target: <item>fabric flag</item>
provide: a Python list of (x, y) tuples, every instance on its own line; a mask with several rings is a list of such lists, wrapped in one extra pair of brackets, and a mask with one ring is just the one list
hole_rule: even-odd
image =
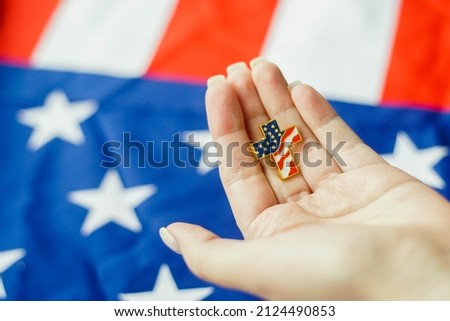
[(206, 283), (192, 275), (179, 255), (173, 253), (163, 245), (158, 235), (159, 228), (175, 221), (184, 221), (202, 225), (223, 237), (240, 238), (216, 169), (206, 164), (203, 155), (210, 140), (204, 107), (205, 80), (210, 76), (224, 71), (228, 64), (262, 55), (279, 65), (290, 82), (299, 79), (314, 86), (329, 99), (339, 113), (364, 140), (392, 164), (405, 170), (450, 199), (450, 40), (450, 2), (438, 0), (322, 0), (227, 0), (40, 0), (3, 0), (0, 5), (0, 102), (2, 117), (0, 129), (0, 300), (252, 300), (252, 296)]

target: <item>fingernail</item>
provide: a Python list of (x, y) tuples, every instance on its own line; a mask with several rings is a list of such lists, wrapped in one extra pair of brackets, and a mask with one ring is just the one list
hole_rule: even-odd
[(289, 91), (293, 90), (291, 89), (299, 85), (302, 85), (302, 82), (298, 80), (297, 80), (293, 82), (288, 85), (288, 86)]
[(176, 253), (181, 254), (180, 249), (179, 251), (178, 245), (175, 239), (165, 227), (161, 227), (163, 228), (160, 228), (159, 233), (161, 239), (166, 246), (170, 249)]
[(225, 76), (221, 75), (217, 75), (210, 77), (207, 81), (207, 87), (210, 87), (218, 83), (225, 82), (226, 80)]
[(250, 61), (250, 66), (252, 69), (257, 65), (264, 62), (268, 62), (268, 60), (264, 57), (257, 57)]
[(245, 62), (236, 62), (238, 63), (234, 63), (228, 66), (226, 69), (227, 74), (229, 74), (235, 71), (241, 70), (245, 70), (247, 68), (247, 64), (246, 66)]

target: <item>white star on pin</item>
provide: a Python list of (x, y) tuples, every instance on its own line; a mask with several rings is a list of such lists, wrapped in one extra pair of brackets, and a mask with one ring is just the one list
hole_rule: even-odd
[(444, 146), (436, 146), (422, 149), (418, 149), (413, 142), (405, 132), (398, 132), (393, 153), (382, 155), (383, 158), (391, 165), (399, 168), (433, 188), (442, 189), (445, 187), (445, 182), (439, 174), (434, 170), (434, 166), (440, 162), (445, 157), (449, 154), (449, 149)]
[(4, 251), (0, 252), (0, 299), (5, 299), (7, 295), (6, 296), (6, 291), (4, 287), (2, 278), (2, 274), (14, 264), (26, 255), (24, 254), (26, 253), (24, 249), (16, 249), (12, 250)]
[(213, 292), (213, 287), (194, 288), (186, 289), (179, 289), (177, 286), (168, 266), (164, 263), (160, 268), (154, 287), (152, 291), (133, 293), (123, 293), (119, 294), (119, 299), (126, 301), (187, 301), (202, 300), (208, 296)]
[[(218, 161), (218, 157), (212, 155), (217, 155), (217, 147), (212, 144), (213, 140), (208, 130), (199, 130), (195, 131), (185, 131), (181, 133), (181, 137), (183, 141), (190, 145), (201, 149), (202, 153), (202, 159), (199, 164), (197, 170), (198, 174), (205, 175), (217, 167), (218, 166), (210, 166)], [(212, 145), (207, 147), (208, 153), (213, 154), (210, 156), (204, 154), (205, 147), (208, 143)], [(208, 159), (205, 158), (208, 157)]]
[(111, 222), (113, 222), (136, 233), (141, 231), (142, 227), (134, 208), (136, 207), (149, 197), (156, 193), (156, 189), (155, 185), (142, 185), (133, 187), (125, 188), (117, 170), (109, 170), (105, 175), (100, 185), (97, 189), (90, 189), (70, 192), (68, 195), (68, 200), (75, 204), (88, 209), (88, 213), (81, 228), (81, 234), (87, 236), (98, 229)]
[(92, 100), (87, 100), (75, 102), (70, 102), (63, 91), (52, 91), (46, 98), (43, 106), (23, 109), (18, 111), (17, 116), (18, 122), (33, 129), (32, 133), (27, 143), (28, 149), (35, 151), (54, 139), (57, 138), (76, 145), (80, 145), (84, 142), (85, 138), (82, 130), (80, 124), (94, 114), (98, 108), (97, 104)]

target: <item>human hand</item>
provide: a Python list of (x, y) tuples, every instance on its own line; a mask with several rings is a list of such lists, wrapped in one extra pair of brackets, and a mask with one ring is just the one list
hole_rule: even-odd
[[(285, 300), (398, 299), (450, 299), (450, 204), (437, 193), (402, 171), (387, 164), (381, 157), (362, 142), (334, 111), (327, 101), (309, 86), (297, 83), (289, 87), (278, 67), (261, 58), (252, 61), (250, 70), (244, 63), (230, 65), (227, 78), (216, 76), (209, 80), (206, 101), (209, 126), (213, 139), (224, 147), (236, 141), (241, 144), (262, 139), (259, 125), (275, 118), (282, 129), (295, 125), (303, 137), (303, 141), (290, 147), (294, 153), (304, 153), (305, 144), (316, 142), (315, 147), (307, 150), (309, 159), (323, 161), (319, 166), (312, 167), (304, 162), (299, 163), (300, 174), (283, 181), (279, 179), (276, 169), (263, 162), (255, 167), (241, 167), (241, 162), (249, 159), (238, 149), (233, 149), (232, 162), (227, 165), (224, 160), (219, 168), (222, 181), (236, 220), (245, 240), (222, 239), (199, 226), (183, 223), (174, 223), (161, 230), (161, 236), (167, 245), (182, 255), (192, 272), (201, 278), (222, 286), (245, 291), (266, 299)], [(340, 142), (345, 142), (338, 155), (345, 162), (325, 162), (332, 154), (329, 146), (336, 146)]]

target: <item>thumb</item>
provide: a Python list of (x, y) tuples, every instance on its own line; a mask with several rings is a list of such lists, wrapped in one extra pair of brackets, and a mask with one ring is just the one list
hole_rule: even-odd
[(258, 291), (255, 287), (259, 282), (254, 275), (255, 261), (256, 252), (255, 242), (251, 241), (224, 239), (220, 238), (213, 233), (197, 225), (182, 223), (174, 223), (165, 228), (160, 228), (160, 235), (163, 241), (169, 248), (182, 255), (187, 265), (192, 272), (200, 278), (223, 287), (231, 288), (256, 294)]

